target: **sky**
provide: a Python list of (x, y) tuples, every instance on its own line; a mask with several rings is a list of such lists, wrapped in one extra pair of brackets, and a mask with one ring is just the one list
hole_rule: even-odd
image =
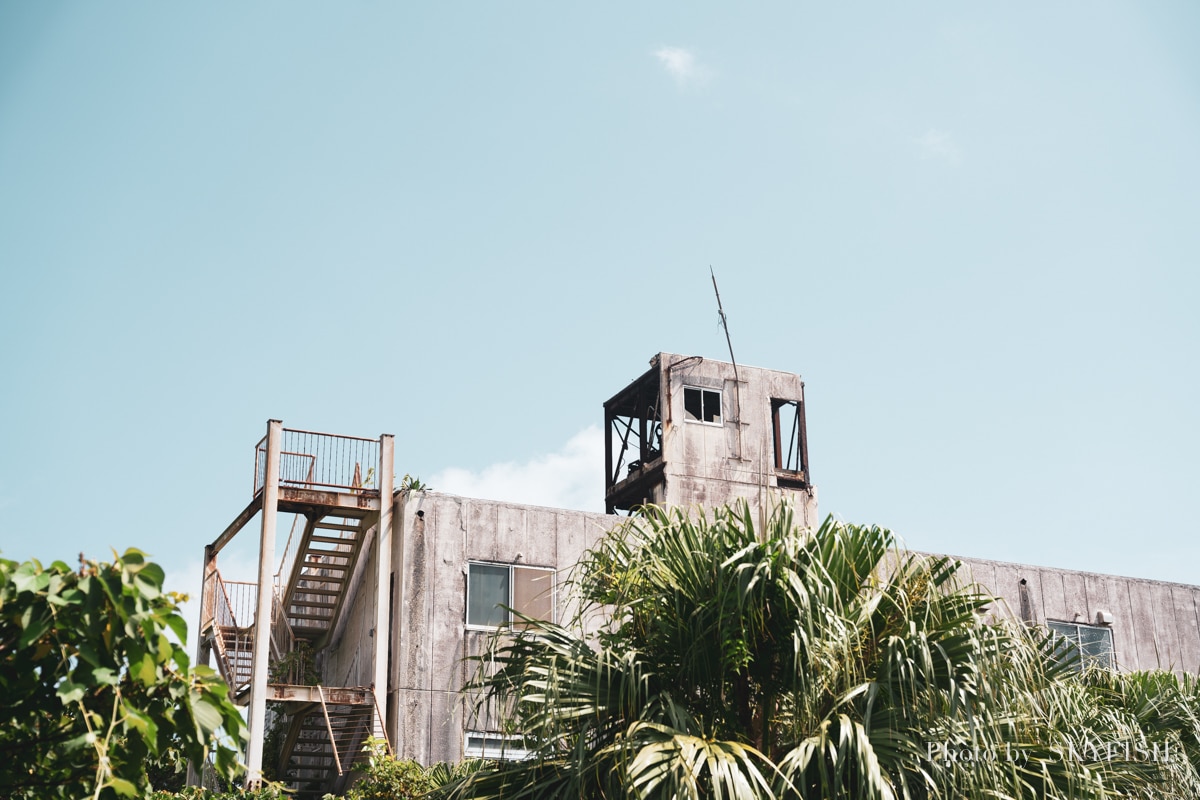
[[(708, 270), (716, 272), (737, 361), (804, 376), (810, 460), (823, 514), (890, 527), (915, 549), (1200, 584), (1198, 365), (1200, 361), (1200, 3), (1178, 2), (671, 3), (64, 3), (0, 3), (0, 556), (72, 561), (138, 546), (163, 564), (173, 589), (195, 591), (203, 549), (251, 499), (254, 447), (272, 417), (289, 427), (369, 437), (396, 435), (396, 471), (457, 494), (595, 510), (603, 509), (602, 402), (644, 371), (657, 351), (728, 359)], [(250, 570), (253, 541), (222, 555), (223, 571)]]

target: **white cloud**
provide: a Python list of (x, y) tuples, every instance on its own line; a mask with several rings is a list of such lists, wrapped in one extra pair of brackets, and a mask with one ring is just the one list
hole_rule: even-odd
[(711, 73), (708, 69), (700, 64), (692, 52), (684, 48), (679, 47), (663, 46), (654, 52), (654, 55), (679, 86), (688, 86), (697, 85), (705, 82)]
[(599, 426), (590, 426), (574, 436), (557, 452), (537, 457), (525, 463), (506, 462), (490, 465), (477, 472), (453, 467), (431, 476), (428, 482), (433, 490), (470, 497), (586, 511), (604, 511), (604, 487), (603, 482), (604, 438)]
[(944, 161), (953, 166), (958, 166), (962, 160), (962, 152), (951, 133), (933, 128), (930, 128), (925, 134), (915, 140), (921, 149), (921, 159), (926, 160), (936, 159)]

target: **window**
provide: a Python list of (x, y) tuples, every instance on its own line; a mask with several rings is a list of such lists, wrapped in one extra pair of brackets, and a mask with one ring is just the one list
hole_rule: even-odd
[(494, 760), (523, 760), (529, 758), (531, 754), (520, 736), (509, 735), (500, 733), (468, 731), (465, 735), (464, 750), (463, 754), (465, 758), (474, 758)]
[(529, 617), (554, 621), (554, 569), (547, 568), (476, 562), (469, 562), (468, 567), (466, 624), (470, 627), (494, 628), (508, 626), (512, 620), (510, 608)]
[(771, 399), (775, 471), (792, 474), (780, 478), (780, 485), (797, 486), (802, 489), (807, 480), (807, 457), (803, 406), (800, 401), (791, 400)]
[(717, 425), (722, 425), (721, 391), (684, 386), (684, 393), (685, 420)]
[(1058, 657), (1077, 666), (1080, 670), (1091, 667), (1114, 668), (1114, 656), (1113, 635), (1110, 627), (1048, 620), (1047, 626), (1060, 642), (1055, 652)]

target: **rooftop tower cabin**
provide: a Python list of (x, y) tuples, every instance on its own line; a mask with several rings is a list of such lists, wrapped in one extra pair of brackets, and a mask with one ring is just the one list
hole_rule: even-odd
[(768, 494), (788, 494), (805, 524), (817, 523), (817, 499), (809, 468), (805, 419), (804, 384), (799, 375), (688, 356), (660, 353), (652, 358), (650, 369), (604, 403), (606, 446), (606, 506), (608, 513), (629, 512), (646, 503), (709, 508), (743, 498), (754, 508), (768, 507)]

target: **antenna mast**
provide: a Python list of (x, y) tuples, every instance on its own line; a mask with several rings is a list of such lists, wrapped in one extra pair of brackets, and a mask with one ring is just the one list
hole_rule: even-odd
[(733, 352), (726, 314), (723, 309), (714, 271), (710, 264), (710, 273), (718, 306), (720, 323), (724, 331), (734, 371), (735, 381), (736, 430), (737, 434), (737, 460), (743, 460), (741, 411), (740, 400), (740, 379), (736, 359)]

